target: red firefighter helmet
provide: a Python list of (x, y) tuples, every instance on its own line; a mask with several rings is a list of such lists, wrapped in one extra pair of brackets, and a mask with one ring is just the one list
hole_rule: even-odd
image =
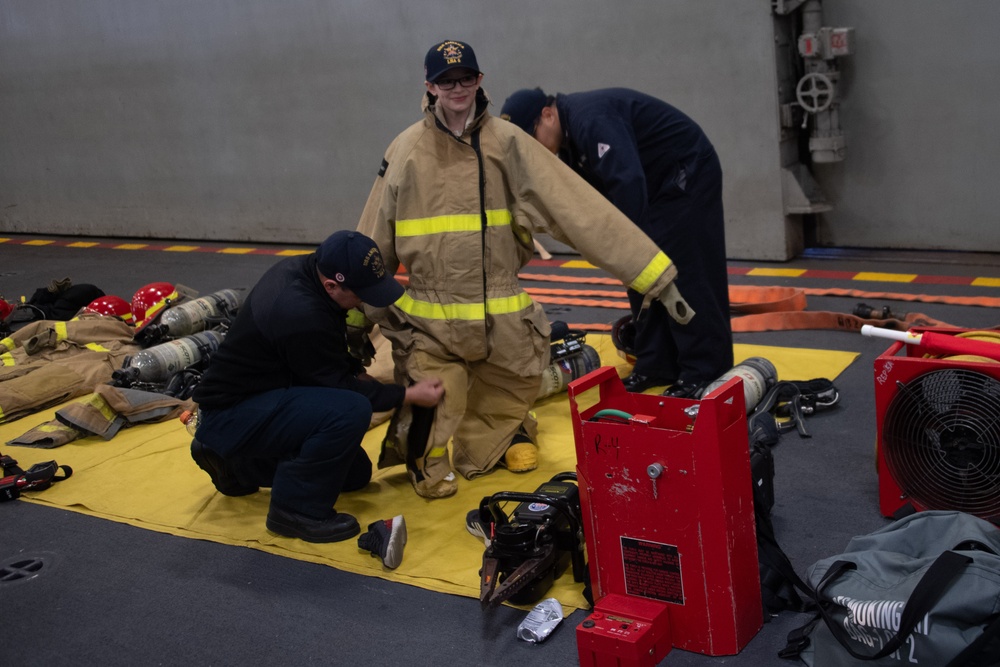
[(180, 297), (173, 284), (162, 282), (156, 282), (145, 285), (132, 296), (131, 311), (135, 319), (135, 324), (137, 333), (152, 322), (170, 306), (178, 301)]
[(1, 297), (0, 298), (0, 321), (5, 319), (14, 311), (15, 307), (14, 305), (8, 302)]
[(120, 297), (112, 295), (105, 295), (94, 300), (83, 308), (83, 312), (96, 313), (102, 315), (116, 317), (122, 320), (128, 324), (135, 324), (135, 319), (130, 304)]

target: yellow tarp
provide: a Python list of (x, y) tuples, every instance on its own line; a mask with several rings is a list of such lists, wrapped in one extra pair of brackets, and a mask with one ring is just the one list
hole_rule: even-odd
[[(375, 472), (371, 485), (360, 491), (341, 495), (336, 509), (355, 515), (362, 525), (399, 514), (405, 515), (409, 538), (402, 564), (395, 570), (385, 570), (378, 559), (358, 549), (355, 540), (322, 545), (271, 535), (263, 526), (270, 496), (267, 490), (247, 497), (230, 498), (216, 492), (207, 475), (192, 461), (189, 452), (190, 437), (180, 422), (143, 425), (122, 431), (108, 442), (92, 436), (52, 450), (5, 446), (2, 451), (14, 457), (22, 467), (53, 459), (74, 469), (73, 477), (44, 491), (23, 496), (32, 501), (175, 535), (255, 548), (278, 555), (332, 566), (342, 570), (393, 580), (431, 590), (478, 598), (483, 543), (465, 531), (465, 515), (484, 497), (500, 491), (531, 492), (558, 472), (575, 471), (575, 450), (568, 399), (566, 393), (544, 400), (536, 408), (540, 429), (541, 451), (539, 469), (527, 474), (514, 474), (502, 469), (472, 482), (459, 478), (459, 492), (451, 498), (429, 501), (415, 495), (401, 466)], [(858, 355), (850, 352), (735, 345), (736, 361), (752, 356), (763, 356), (774, 362), (781, 380), (804, 380), (819, 377), (835, 379)], [(587, 608), (580, 587), (567, 572), (549, 592), (568, 608)], [(5, 442), (54, 417), (54, 408), (0, 427), (0, 442)], [(619, 366), (621, 376), (629, 371), (606, 335), (591, 335), (586, 340), (598, 350), (605, 365)], [(377, 460), (385, 424), (370, 431), (363, 444), (373, 461)]]

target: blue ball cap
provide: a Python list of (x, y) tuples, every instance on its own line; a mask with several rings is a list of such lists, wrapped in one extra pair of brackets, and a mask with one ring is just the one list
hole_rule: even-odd
[(363, 302), (376, 307), (388, 307), (404, 294), (404, 289), (387, 270), (379, 249), (373, 240), (359, 232), (342, 230), (334, 233), (321, 243), (316, 252), (317, 269), (328, 279), (334, 280), (355, 293)]
[(533, 134), (535, 123), (541, 115), (542, 110), (547, 104), (548, 97), (540, 87), (533, 89), (522, 89), (515, 92), (506, 99), (501, 110), (500, 117), (513, 123), (529, 134)]
[(430, 48), (425, 57), (424, 67), (425, 71), (425, 81), (433, 83), (449, 70), (461, 68), (469, 69), (477, 73), (481, 73), (479, 69), (474, 51), (470, 45), (454, 40), (446, 40)]

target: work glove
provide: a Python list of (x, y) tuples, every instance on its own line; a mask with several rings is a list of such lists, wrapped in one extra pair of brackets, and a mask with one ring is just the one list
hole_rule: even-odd
[(645, 294), (641, 309), (644, 310), (649, 307), (654, 299), (660, 301), (674, 320), (681, 324), (687, 324), (695, 314), (694, 310), (689, 306), (680, 293), (674, 282), (677, 275), (676, 265), (671, 264), (656, 280)]
[(680, 324), (686, 324), (694, 317), (695, 312), (684, 299), (673, 281), (655, 298), (662, 303), (671, 317)]

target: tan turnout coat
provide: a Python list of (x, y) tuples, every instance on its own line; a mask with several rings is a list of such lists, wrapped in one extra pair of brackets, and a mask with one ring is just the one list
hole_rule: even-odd
[[(446, 375), (446, 393), (427, 447), (426, 472), (431, 478), (444, 476), (448, 439), (454, 436), (455, 467), (468, 478), (490, 470), (497, 462), (536, 397), (542, 371), (549, 365), (549, 325), (543, 310), (521, 288), (517, 275), (533, 256), (533, 233), (543, 232), (577, 249), (587, 259), (641, 293), (658, 294), (676, 276), (676, 269), (658, 247), (620, 211), (526, 132), (487, 113), (488, 98), (479, 90), (475, 119), (458, 138), (438, 121), (430, 94), (424, 97), (424, 118), (401, 133), (390, 145), (357, 228), (378, 243), (389, 271), (404, 266), (410, 279), (404, 296), (389, 308), (367, 311), (393, 345), (397, 376), (402, 381)], [(463, 373), (449, 373), (448, 365), (463, 366)], [(481, 363), (490, 366), (488, 373), (476, 371)]]

